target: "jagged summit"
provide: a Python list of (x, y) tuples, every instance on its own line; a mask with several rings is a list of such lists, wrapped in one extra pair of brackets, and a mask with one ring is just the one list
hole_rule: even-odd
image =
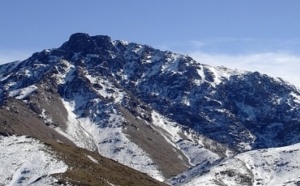
[(110, 37), (106, 36), (100, 36), (100, 35), (92, 37), (85, 33), (76, 33), (71, 35), (68, 41), (63, 44), (63, 45), (59, 48), (63, 50), (72, 52), (77, 53), (79, 52), (83, 54), (94, 54), (101, 53), (99, 52), (105, 48), (108, 49), (112, 46), (111, 39)]
[[(220, 163), (224, 159), (229, 159), (239, 153), (257, 149), (283, 146), (300, 143), (300, 93), (296, 88), (279, 79), (270, 77), (259, 73), (234, 70), (223, 67), (214, 67), (197, 62), (189, 56), (156, 49), (146, 45), (121, 41), (113, 41), (107, 36), (92, 36), (82, 33), (75, 33), (61, 47), (36, 53), (24, 61), (0, 66), (0, 101), (1, 105), (0, 122), (9, 123), (0, 128), (0, 132), (11, 135), (16, 133), (31, 136), (41, 139), (58, 139), (65, 144), (74, 145), (91, 150), (149, 175), (159, 180), (166, 180), (198, 164), (197, 170), (204, 170)], [(31, 118), (26, 120), (22, 117)]]

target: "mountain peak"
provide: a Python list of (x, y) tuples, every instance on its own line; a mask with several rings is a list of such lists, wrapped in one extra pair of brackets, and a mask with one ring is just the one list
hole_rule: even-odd
[(75, 33), (71, 35), (68, 42), (75, 43), (81, 42), (84, 41), (89, 41), (90, 39), (90, 38), (89, 34), (85, 33)]
[(92, 36), (92, 38), (89, 34), (85, 33), (75, 33), (71, 35), (68, 41), (63, 44), (60, 48), (61, 49), (72, 52), (76, 53), (80, 53), (79, 52), (84, 54), (91, 53), (96, 53), (103, 48), (111, 45), (111, 38), (107, 36), (98, 35), (96, 36)]

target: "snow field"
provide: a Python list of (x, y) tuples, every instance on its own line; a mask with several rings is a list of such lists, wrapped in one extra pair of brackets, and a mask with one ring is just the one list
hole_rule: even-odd
[(58, 160), (46, 147), (37, 140), (23, 136), (14, 136), (6, 137), (0, 136), (0, 183), (6, 185), (12, 186), (35, 185), (39, 186), (42, 185), (49, 185), (55, 182), (55, 178), (51, 177), (51, 174), (63, 173), (67, 170), (68, 166), (63, 162)]
[[(184, 183), (179, 185), (189, 186), (204, 185), (215, 185), (224, 184), (230, 186), (234, 186), (239, 185), (243, 183), (246, 184), (270, 186), (295, 185), (300, 182), (300, 149), (300, 143), (294, 145), (283, 147), (265, 149), (249, 151), (244, 153), (239, 154), (232, 158), (227, 159), (212, 167), (209, 172), (203, 175), (196, 175), (192, 176)], [(189, 175), (188, 171), (185, 175)]]
[(165, 179), (157, 168), (156, 166), (146, 153), (134, 143), (130, 141), (122, 131), (122, 127), (123, 117), (114, 110), (109, 114), (109, 118), (106, 124), (105, 122), (106, 127), (101, 126), (101, 120), (97, 125), (97, 121), (93, 121), (88, 117), (83, 118), (79, 118), (74, 112), (75, 108), (75, 104), (73, 102), (69, 102), (62, 100), (63, 103), (68, 112), (68, 120), (69, 120), (67, 129), (65, 132), (58, 128), (56, 130), (71, 140), (80, 147), (92, 150), (98, 149), (99, 154), (112, 159), (132, 168), (145, 173), (158, 180), (162, 181)]

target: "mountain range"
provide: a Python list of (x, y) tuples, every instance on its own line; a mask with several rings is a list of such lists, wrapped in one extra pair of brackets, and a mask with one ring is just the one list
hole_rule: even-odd
[(75, 33), (58, 48), (44, 50), (36, 53), (24, 61), (18, 61), (0, 65), (0, 146), (3, 150), (0, 156), (0, 160), (4, 167), (0, 169), (0, 184), (7, 185), (296, 185), (300, 185), (300, 160), (298, 155), (300, 147), (300, 92), (298, 88), (280, 78), (275, 78), (256, 72), (234, 70), (223, 67), (214, 67), (201, 63), (186, 55), (156, 49), (150, 46), (118, 40), (113, 40), (107, 36), (90, 36), (84, 33)]

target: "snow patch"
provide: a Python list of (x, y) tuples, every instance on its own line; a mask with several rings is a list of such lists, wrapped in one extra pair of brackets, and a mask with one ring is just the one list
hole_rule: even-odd
[(229, 80), (231, 76), (237, 75), (241, 75), (249, 73), (250, 72), (239, 70), (234, 69), (236, 70), (229, 69), (225, 67), (222, 66), (212, 67), (208, 65), (201, 65), (208, 70), (212, 73), (213, 73), (214, 78), (214, 82), (211, 83), (211, 85), (215, 87), (216, 86), (221, 83), (225, 81), (223, 80)]
[(178, 73), (178, 67), (180, 60), (182, 57), (182, 55), (178, 54), (173, 54), (173, 52), (170, 56), (170, 57), (167, 58), (167, 62), (162, 65), (161, 67), (161, 71), (163, 72), (167, 72)]
[(200, 163), (207, 162), (213, 162), (221, 158), (220, 157), (220, 156), (213, 152), (205, 148), (204, 147), (203, 140), (198, 134), (198, 136), (190, 130), (191, 131), (183, 131), (182, 126), (175, 122), (161, 115), (158, 112), (154, 111), (152, 113), (152, 123), (162, 131), (159, 131), (164, 137), (168, 143), (179, 150), (188, 158), (190, 165), (196, 165)]
[(39, 115), (44, 121), (44, 123), (49, 124), (53, 123), (52, 118), (50, 118), (50, 117), (46, 115), (46, 110), (44, 109), (42, 109), (42, 113)]
[(0, 81), (4, 81), (10, 77), (12, 75), (10, 74), (4, 77), (1, 77), (0, 75)]
[(30, 95), (31, 94), (38, 89), (35, 85), (33, 85), (23, 88), (14, 90), (9, 92), (9, 97), (13, 97), (17, 99), (24, 99)]
[(12, 136), (8, 137), (0, 137), (0, 183), (6, 185), (14, 186), (31, 185), (50, 185), (57, 180), (51, 176), (52, 174), (63, 173), (68, 169), (67, 165), (63, 162), (58, 160), (50, 151), (46, 146), (42, 144), (37, 140), (23, 136), (18, 137), (16, 136)]
[(137, 55), (141, 56), (142, 52), (144, 51), (144, 47), (140, 45), (136, 45), (136, 46), (133, 50), (132, 48), (132, 52), (136, 53)]
[(300, 95), (298, 95), (293, 92), (291, 92), (290, 95), (294, 98), (294, 102), (295, 102), (299, 104), (300, 104)]
[[(75, 77), (73, 77), (73, 73), (75, 70), (75, 66), (68, 61), (66, 60), (61, 60), (60, 62), (63, 67), (64, 65), (64, 72), (60, 72), (60, 73), (54, 75), (57, 79), (57, 83), (59, 84), (63, 84), (70, 81)], [(55, 68), (59, 71), (59, 68), (56, 66)]]
[(98, 87), (93, 89), (103, 97), (106, 98), (114, 98), (114, 102), (116, 103), (120, 103), (123, 99), (125, 96), (125, 92), (120, 89), (115, 87), (109, 80), (102, 78), (96, 78), (88, 74), (86, 76), (94, 86)]
[(205, 79), (205, 75), (203, 71), (203, 68), (200, 69), (202, 70), (198, 69), (197, 70), (198, 74), (201, 78), (201, 80), (197, 79), (194, 80), (194, 83), (198, 86), (199, 86), (204, 83)]
[(99, 164), (99, 163), (96, 159), (89, 155), (86, 156), (93, 162)]
[(76, 114), (73, 112), (75, 107), (75, 103), (72, 101), (73, 102), (68, 102), (64, 100), (62, 100), (62, 102), (64, 105), (64, 106), (68, 112), (68, 118), (67, 127), (66, 131), (64, 131), (58, 127), (55, 128), (56, 131), (69, 139), (75, 143), (78, 147), (85, 148), (89, 150), (93, 151), (97, 148), (93, 140), (93, 138), (91, 134), (82, 126), (80, 122), (77, 118)]

